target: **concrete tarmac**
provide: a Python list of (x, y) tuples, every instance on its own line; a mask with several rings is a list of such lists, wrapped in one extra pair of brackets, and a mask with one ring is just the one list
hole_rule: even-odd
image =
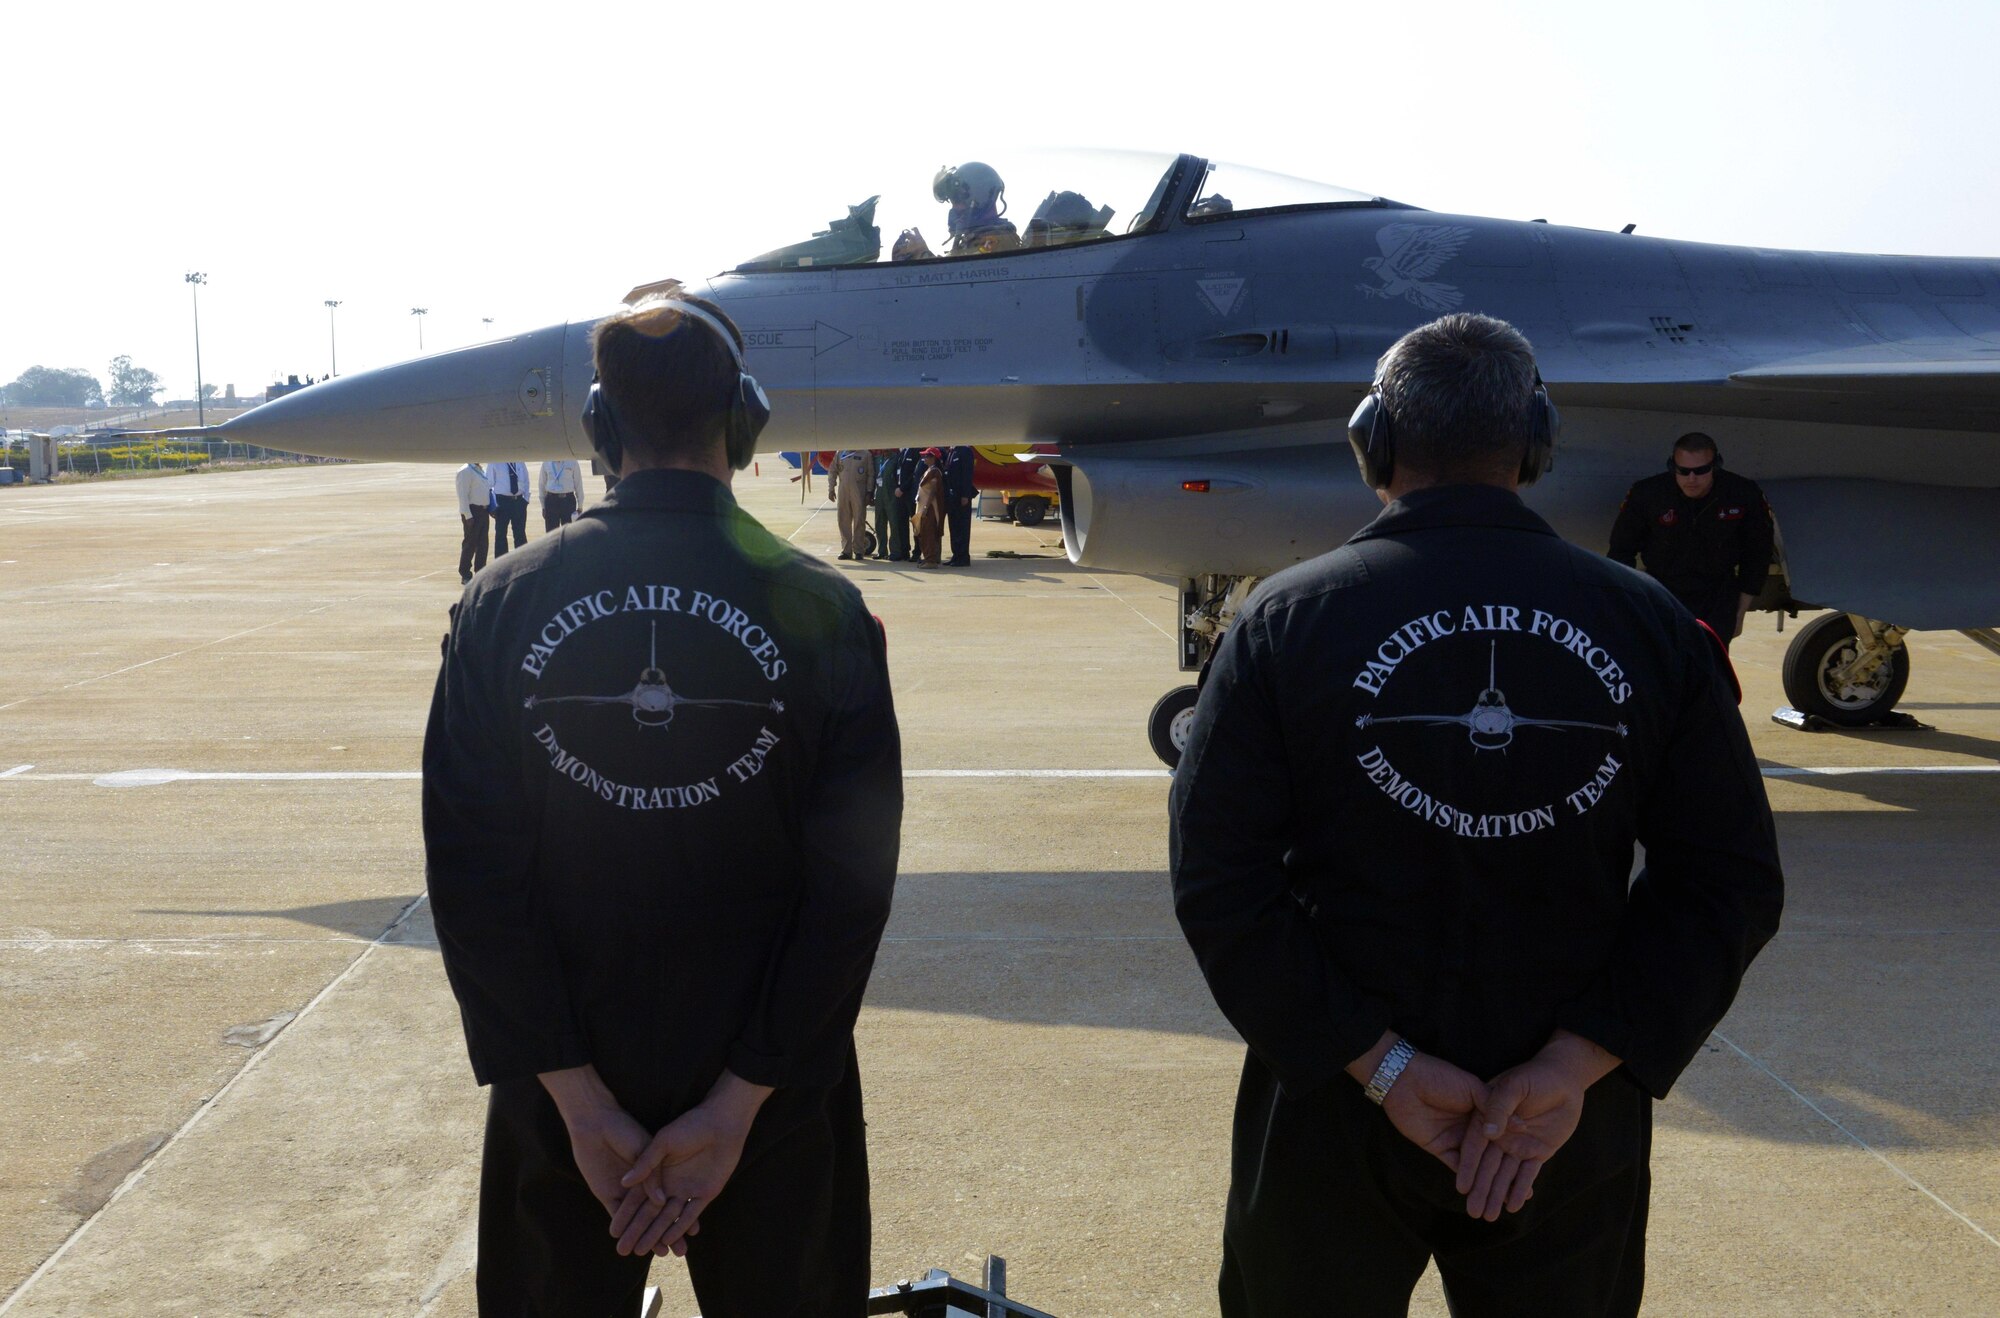
[[(474, 1198), (483, 1101), (471, 1078), (424, 902), (416, 767), (446, 610), (458, 593), (449, 468), (318, 466), (0, 491), (0, 1314), (472, 1314)], [(971, 569), (844, 563), (886, 623), (910, 780), (897, 906), (858, 1031), (869, 1108), (879, 1282), (940, 1266), (973, 1278), (985, 1253), (1007, 1256), (1012, 1294), (1059, 1315), (1211, 1313), (1239, 1043), (1212, 1004), (1175, 927), (1165, 879), (1164, 795), (1143, 727), (1154, 699), (1176, 683), (1172, 584), (1070, 567), (1055, 531), (975, 523)], [(1749, 726), (1778, 816), (1790, 886), (1784, 930), (1753, 969), (1735, 1008), (1657, 1115), (1648, 1314), (1989, 1314), (2000, 1310), (2000, 904), (1992, 859), (2000, 839), (2000, 660), (1954, 634), (1918, 635), (1906, 708), (1933, 731), (1803, 734), (1771, 725), (1784, 641), (1762, 617), (1736, 648)], [(745, 506), (809, 552), (835, 553), (832, 506), (770, 470), (738, 484)], [(675, 1318), (696, 1312), (678, 1263), (654, 1265)], [(1413, 1313), (1445, 1312), (1434, 1272), (1417, 1287)]]

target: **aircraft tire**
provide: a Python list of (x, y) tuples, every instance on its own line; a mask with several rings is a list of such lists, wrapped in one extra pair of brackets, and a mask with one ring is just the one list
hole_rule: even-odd
[(1149, 718), (1148, 736), (1153, 751), (1169, 769), (1177, 768), (1190, 730), (1199, 688), (1193, 685), (1185, 685), (1171, 690), (1161, 697), (1154, 707)]
[(1047, 515), (1048, 507), (1048, 500), (1037, 497), (1027, 497), (1014, 501), (1014, 519), (1019, 525), (1031, 527), (1041, 524)]
[(1844, 727), (1860, 727), (1876, 722), (1891, 711), (1904, 693), (1910, 674), (1911, 663), (1907, 647), (1896, 647), (1889, 662), (1878, 671), (1868, 686), (1845, 691), (1833, 689), (1826, 677), (1828, 671), (1850, 660), (1858, 643), (1853, 623), (1845, 613), (1825, 614), (1803, 627), (1787, 649), (1781, 668), (1782, 684), (1792, 707)]
[(866, 558), (873, 555), (877, 547), (876, 539), (872, 531), (864, 527), (861, 531), (862, 557)]

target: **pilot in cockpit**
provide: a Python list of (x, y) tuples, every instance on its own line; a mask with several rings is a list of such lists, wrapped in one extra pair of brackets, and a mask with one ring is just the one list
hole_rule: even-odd
[(993, 167), (977, 161), (941, 168), (933, 179), (933, 194), (936, 201), (949, 203), (948, 226), (950, 237), (947, 254), (953, 256), (1008, 251), (1022, 246), (1014, 224), (1003, 218), (1005, 209), (1005, 183)]

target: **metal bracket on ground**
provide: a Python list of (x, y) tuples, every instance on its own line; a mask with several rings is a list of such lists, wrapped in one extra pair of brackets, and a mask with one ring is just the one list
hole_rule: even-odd
[(955, 1278), (943, 1269), (933, 1268), (922, 1277), (870, 1291), (865, 1312), (870, 1315), (906, 1315), (910, 1318), (1052, 1318), (1056, 1316), (1005, 1297), (1005, 1259), (989, 1255), (985, 1264), (985, 1286), (976, 1286)]
[(1811, 732), (1840, 731), (1882, 731), (1905, 732), (1929, 731), (1935, 728), (1905, 713), (1891, 710), (1870, 723), (1854, 726), (1843, 725), (1789, 706), (1782, 706), (1773, 711), (1771, 718), (1774, 723), (1796, 730)]

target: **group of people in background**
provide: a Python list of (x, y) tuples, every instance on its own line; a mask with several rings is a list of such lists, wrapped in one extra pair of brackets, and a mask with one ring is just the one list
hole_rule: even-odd
[[(483, 464), (468, 461), (456, 474), (457, 502), (463, 531), (457, 572), (463, 584), (488, 561), (487, 527), (492, 526), (492, 557), (497, 558), (508, 552), (510, 531), (514, 549), (527, 543), (527, 512), (530, 496), (528, 463), (516, 461)], [(575, 460), (553, 460), (540, 463), (539, 492), (546, 534), (575, 519), (580, 510), (581, 470)]]
[[(836, 504), (843, 561), (872, 557), (894, 562), (915, 561), (926, 567), (969, 566), (969, 537), (977, 493), (974, 480), (975, 453), (969, 446), (839, 451), (829, 472), (828, 499)], [(872, 507), (874, 526), (872, 555), (868, 547), (867, 518)], [(942, 556), (948, 534), (951, 556)]]

